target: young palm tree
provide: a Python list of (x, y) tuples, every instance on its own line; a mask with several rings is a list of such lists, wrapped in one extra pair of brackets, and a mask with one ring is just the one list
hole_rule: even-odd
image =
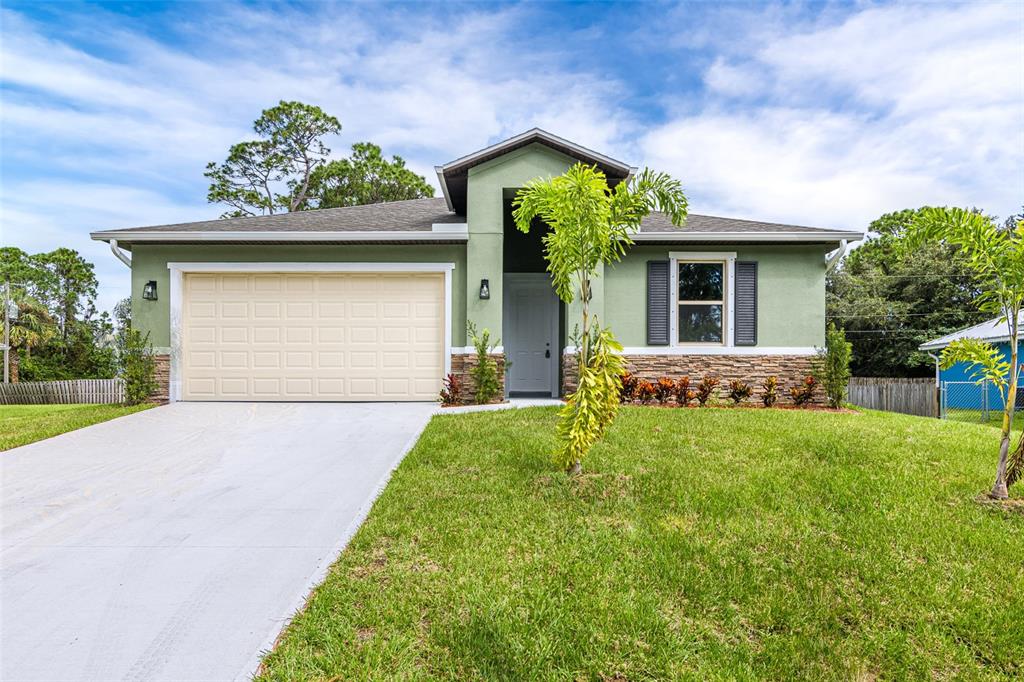
[[(1008, 495), (1007, 469), (1012, 422), (1020, 370), (1018, 350), (1021, 315), (1024, 308), (1024, 221), (1017, 222), (1015, 230), (1001, 228), (991, 219), (976, 212), (957, 208), (927, 208), (920, 213), (911, 229), (909, 244), (915, 246), (926, 240), (941, 241), (960, 247), (976, 277), (976, 281), (982, 293), (977, 300), (979, 308), (1004, 320), (1007, 326), (1011, 354), (1009, 362), (1000, 362), (989, 344), (962, 342), (952, 344), (943, 351), (942, 360), (946, 366), (966, 360), (985, 376), (996, 379), (1006, 387), (1003, 393), (1004, 409), (999, 456), (995, 481), (991, 493), (993, 498), (1006, 499)], [(1016, 480), (1020, 472), (1015, 468), (1011, 479)], [(1024, 448), (1024, 438), (1019, 448)]]
[(681, 225), (687, 216), (687, 200), (678, 181), (663, 173), (654, 173), (648, 169), (611, 189), (604, 174), (595, 167), (577, 163), (561, 176), (529, 182), (515, 197), (513, 217), (519, 231), (528, 232), (537, 218), (551, 228), (543, 239), (548, 267), (554, 289), (562, 302), (571, 303), (579, 296), (582, 310), (577, 352), (578, 386), (562, 413), (560, 463), (573, 473), (580, 471), (582, 458), (601, 436), (614, 417), (618, 404), (619, 377), (624, 366), (617, 353), (621, 348), (612, 335), (590, 312), (591, 282), (599, 266), (620, 260), (632, 242), (630, 235), (638, 229), (643, 218), (657, 209), (665, 212), (675, 225)]
[(26, 356), (30, 357), (33, 349), (43, 346), (58, 335), (57, 324), (45, 306), (38, 301), (26, 295), (15, 296), (15, 301), (18, 306), (18, 319), (11, 325), (10, 332), (11, 347), (16, 348), (25, 348)]

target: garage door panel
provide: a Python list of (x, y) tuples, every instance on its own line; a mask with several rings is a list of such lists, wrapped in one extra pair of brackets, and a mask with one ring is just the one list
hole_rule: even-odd
[(313, 274), (205, 274), (186, 275), (183, 311), (182, 398), (196, 400), (435, 400), (443, 372), (444, 279), (440, 274), (319, 273)]

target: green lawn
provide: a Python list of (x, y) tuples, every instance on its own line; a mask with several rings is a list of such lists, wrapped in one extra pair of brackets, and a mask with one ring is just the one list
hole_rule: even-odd
[(6, 450), (114, 418), (146, 409), (152, 405), (143, 405), (128, 407), (117, 405), (0, 405), (0, 451)]
[[(977, 424), (984, 424), (993, 427), (1002, 428), (1003, 414), (1001, 410), (989, 410), (987, 422), (982, 419), (983, 414), (981, 410), (973, 410), (951, 409), (947, 412), (947, 419), (951, 420)], [(1013, 429), (1018, 431), (1024, 427), (1024, 412), (1016, 411), (1014, 415), (1013, 424)]]
[(377, 502), (369, 518), (269, 656), (260, 679), (501, 679), (510, 680), (799, 679), (1021, 679), (1024, 661), (1024, 514), (977, 503), (975, 497), (990, 486), (995, 464), (996, 435), (988, 427), (874, 412), (846, 414), (796, 411), (626, 408), (576, 481), (551, 470), (546, 457), (553, 445), (553, 408), (436, 416)]

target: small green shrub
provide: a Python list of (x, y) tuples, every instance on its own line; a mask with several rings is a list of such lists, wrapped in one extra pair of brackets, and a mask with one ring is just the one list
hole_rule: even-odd
[(443, 381), (443, 385), (439, 397), (442, 405), (448, 406), (459, 405), (462, 401), (462, 384), (460, 380), (456, 375), (449, 373)]
[(155, 360), (153, 356), (148, 333), (144, 335), (136, 329), (128, 328), (122, 333), (119, 361), (120, 375), (125, 384), (125, 405), (138, 405), (148, 400), (157, 390), (159, 386), (155, 378)]
[(807, 376), (803, 381), (800, 386), (790, 388), (790, 395), (794, 404), (798, 406), (804, 406), (812, 402), (817, 391), (818, 383), (816, 379), (812, 376)]
[(654, 389), (655, 397), (660, 404), (664, 405), (674, 394), (674, 382), (668, 378), (663, 377), (658, 379), (654, 385)]
[(677, 405), (680, 406), (686, 406), (696, 397), (696, 393), (690, 387), (691, 384), (689, 376), (684, 376), (675, 382), (674, 393)]
[(699, 383), (696, 390), (695, 397), (701, 407), (705, 407), (714, 395), (716, 389), (720, 382), (719, 378), (704, 376)]
[(655, 386), (649, 381), (642, 379), (638, 381), (636, 391), (636, 397), (641, 403), (645, 405), (653, 399), (655, 395)]
[(815, 364), (815, 369), (826, 395), (828, 403), (833, 408), (840, 408), (845, 401), (850, 374), (850, 365), (852, 350), (852, 346), (846, 339), (844, 331), (836, 327), (833, 322), (829, 324), (826, 334), (826, 347), (819, 350)]
[(766, 377), (761, 385), (762, 389), (761, 401), (766, 408), (770, 408), (774, 406), (778, 399), (778, 382), (777, 377), (773, 376)]
[(476, 353), (476, 363), (469, 371), (474, 383), (475, 399), (476, 404), (488, 404), (499, 394), (500, 388), (498, 377), (497, 364), (491, 354), (499, 342), (491, 343), (489, 329), (483, 329), (479, 334), (474, 324), (468, 320), (467, 325), (467, 333)]
[(620, 403), (626, 404), (631, 402), (635, 399), (638, 380), (631, 372), (626, 372), (621, 375), (619, 395)]
[(751, 396), (752, 392), (752, 389), (750, 385), (738, 380), (731, 380), (729, 384), (729, 398), (737, 405), (741, 403)]

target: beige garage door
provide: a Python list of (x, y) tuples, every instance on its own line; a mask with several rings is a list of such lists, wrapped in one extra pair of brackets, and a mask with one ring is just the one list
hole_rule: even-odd
[(243, 274), (185, 274), (182, 316), (182, 396), (183, 400), (343, 401), (378, 400), (434, 400), (440, 388), (444, 364), (444, 282), (442, 274), (401, 273)]

